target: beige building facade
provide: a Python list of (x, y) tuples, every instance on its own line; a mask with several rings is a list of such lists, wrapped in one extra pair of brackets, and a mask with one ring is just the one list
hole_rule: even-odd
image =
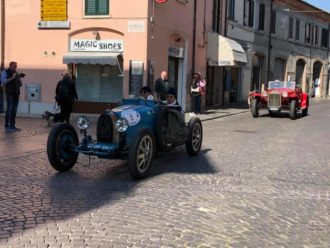
[(206, 77), (206, 39), (212, 25), (211, 16), (206, 14), (212, 12), (212, 1), (196, 1), (174, 0), (165, 2), (154, 0), (99, 0), (95, 1), (85, 0), (16, 0), (4, 1), (1, 11), (2, 28), (1, 33), (1, 62), (6, 69), (10, 61), (18, 61), (18, 71), (25, 73), (18, 113), (40, 114), (45, 110), (51, 110), (54, 104), (54, 97), (56, 84), (61, 78), (61, 73), (65, 70), (70, 70), (75, 78), (79, 99), (74, 108), (76, 112), (86, 112), (99, 113), (108, 106), (113, 107), (124, 97), (138, 96), (140, 87), (148, 85), (154, 90), (154, 82), (159, 76), (162, 70), (167, 70), (170, 84), (177, 89), (177, 97), (184, 110), (190, 111), (190, 97), (189, 90), (192, 71), (198, 71)]
[(74, 107), (74, 112), (100, 113), (106, 108), (116, 106), (122, 98), (138, 96), (140, 87), (147, 85), (154, 89), (154, 83), (164, 69), (168, 72), (169, 84), (176, 88), (178, 101), (185, 111), (191, 111), (190, 81), (193, 71), (200, 72), (207, 80), (207, 88), (206, 95), (203, 99), (202, 107), (218, 107), (246, 101), (250, 90), (260, 90), (270, 80), (295, 80), (310, 96), (323, 97), (329, 95), (329, 53), (330, 14), (299, 0), (286, 1), (281, 0), (95, 0), (1, 0), (1, 64), (6, 69), (10, 61), (18, 61), (18, 70), (28, 75), (24, 78), (18, 113), (39, 114), (46, 110), (53, 110), (55, 88), (64, 70), (70, 70), (75, 78), (78, 92), (79, 100)]

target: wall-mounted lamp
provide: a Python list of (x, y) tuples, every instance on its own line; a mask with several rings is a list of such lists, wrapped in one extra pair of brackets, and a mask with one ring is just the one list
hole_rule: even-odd
[(98, 31), (93, 31), (93, 35), (95, 35), (95, 38), (96, 40), (100, 40), (101, 39), (100, 34)]

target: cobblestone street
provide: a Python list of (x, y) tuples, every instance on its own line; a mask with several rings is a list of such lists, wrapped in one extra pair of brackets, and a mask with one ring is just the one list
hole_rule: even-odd
[[(71, 171), (58, 174), (49, 164), (46, 152), (47, 135), (50, 129), (42, 119), (17, 118), (17, 126), (24, 130), (19, 133), (6, 133), (0, 130), (0, 247), (197, 247), (330, 247), (329, 225), (330, 193), (329, 179), (330, 173), (330, 101), (319, 101), (310, 107), (309, 115), (293, 121), (285, 114), (278, 117), (271, 117), (265, 112), (258, 118), (252, 118), (251, 113), (247, 111), (221, 118), (203, 121), (204, 139), (200, 156), (189, 158), (183, 146), (168, 154), (161, 154), (154, 162), (150, 178), (138, 181), (130, 178), (125, 161), (102, 160), (79, 155), (79, 161)], [(0, 124), (3, 130), (3, 115)]]

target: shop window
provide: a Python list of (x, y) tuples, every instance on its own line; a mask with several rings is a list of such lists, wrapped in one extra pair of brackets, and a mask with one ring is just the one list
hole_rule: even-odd
[(271, 33), (274, 34), (276, 33), (276, 10), (272, 10), (271, 17)]
[(232, 20), (235, 20), (235, 0), (229, 0), (228, 13), (228, 18)]
[(300, 37), (300, 21), (298, 20), (296, 20), (296, 24), (295, 35), (295, 40), (299, 41)]
[(248, 19), (248, 24), (251, 28), (252, 27), (254, 26), (254, 1), (250, 0), (249, 3), (248, 8), (249, 6)]
[(293, 38), (293, 25), (294, 21), (293, 17), (289, 17), (289, 27), (288, 38), (291, 39)]
[(259, 30), (263, 31), (264, 30), (265, 16), (265, 4), (260, 4), (259, 9)]
[(76, 84), (79, 101), (86, 102), (99, 102), (116, 103), (122, 99), (123, 91), (123, 78), (120, 73), (118, 66), (105, 65), (95, 64), (97, 65), (85, 64), (78, 64), (77, 67), (77, 84)]
[(108, 16), (109, 14), (109, 0), (85, 0), (85, 16)]
[(322, 34), (321, 47), (328, 48), (329, 44), (329, 31), (326, 29), (322, 29)]
[(314, 30), (315, 34), (314, 45), (316, 45), (317, 47), (319, 39), (318, 31), (318, 27), (316, 25), (314, 29), (315, 31)]
[(221, 1), (219, 0), (214, 0), (213, 3), (213, 16), (212, 27), (214, 32), (220, 33), (221, 31)]

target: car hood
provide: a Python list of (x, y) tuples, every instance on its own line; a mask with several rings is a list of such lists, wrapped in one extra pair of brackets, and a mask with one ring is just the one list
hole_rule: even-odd
[(147, 106), (135, 105), (121, 105), (123, 106), (119, 106), (111, 110), (115, 113), (120, 115), (121, 113), (125, 111), (129, 111), (144, 112), (150, 110), (151, 108)]

